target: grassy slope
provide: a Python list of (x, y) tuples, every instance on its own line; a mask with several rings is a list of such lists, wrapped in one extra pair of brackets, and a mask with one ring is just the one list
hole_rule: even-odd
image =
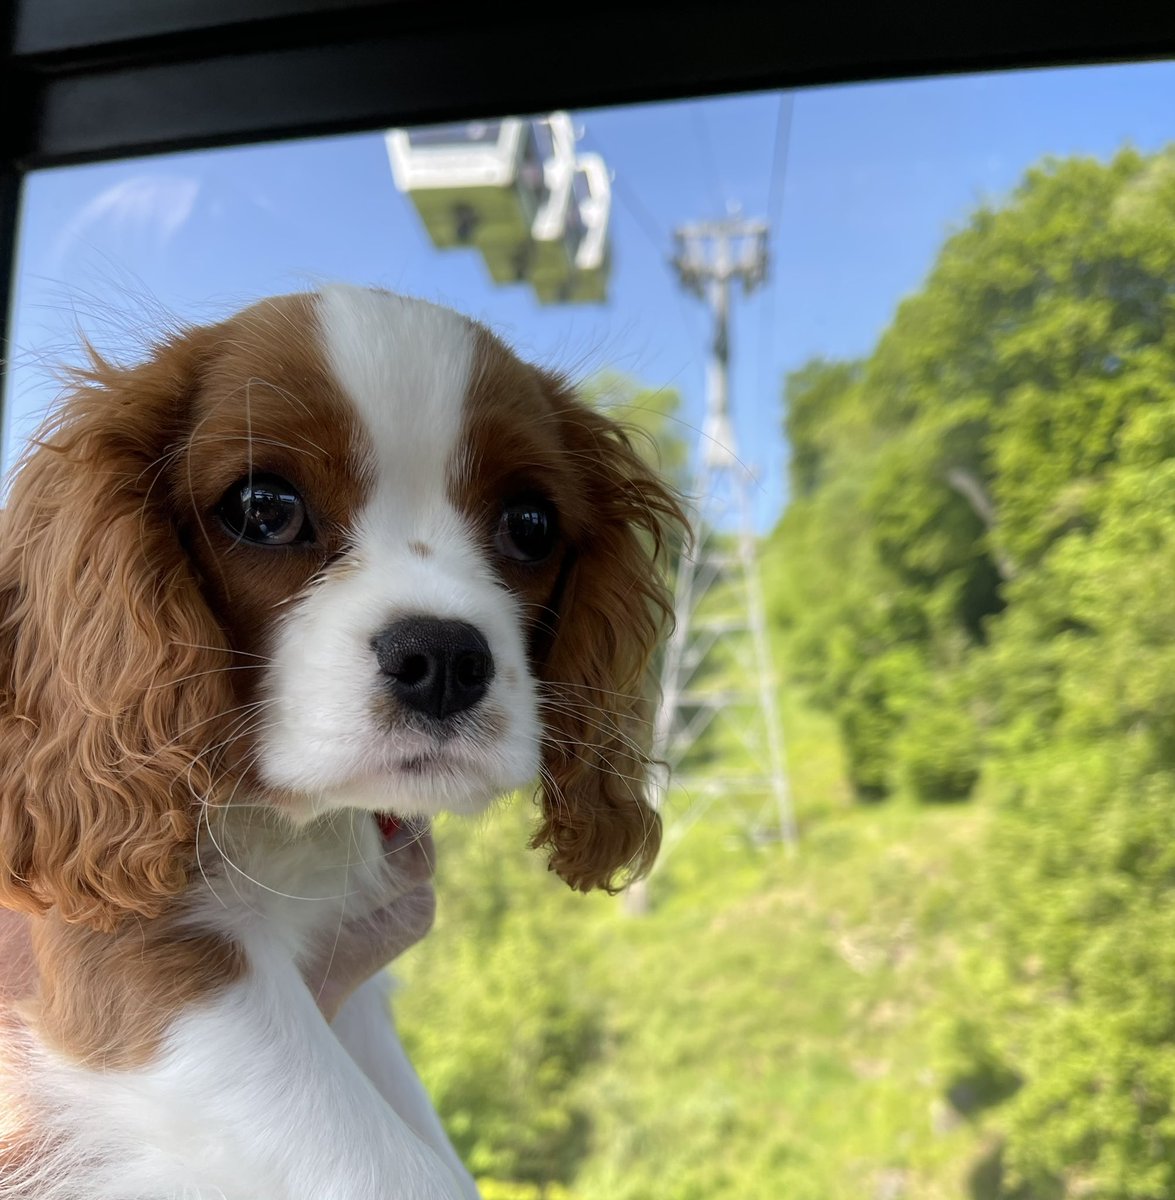
[[(570, 896), (545, 875), (536, 856), (523, 852), (525, 806), (497, 815), (479, 830), (453, 823), (442, 830), (442, 915), (432, 936), (402, 962), (401, 1022), (423, 1075), (468, 1143), (478, 1127), (490, 1130), (473, 1155), (478, 1174), (502, 1176), (484, 1143), (512, 1137), (509, 1121), (495, 1122), (495, 1109), (511, 1089), (549, 1090), (551, 1112), (571, 1104), (590, 1118), (568, 1187), (575, 1200), (755, 1200), (847, 1200), (969, 1196), (968, 1176), (982, 1153), (983, 1131), (946, 1108), (934, 1050), (958, 979), (951, 969), (961, 943), (980, 937), (968, 900), (984, 815), (981, 809), (852, 808), (847, 801), (831, 728), (821, 715), (793, 700), (786, 714), (793, 785), (805, 836), (794, 860), (779, 845), (755, 846), (732, 808), (716, 804), (674, 851), (653, 881), (654, 910), (644, 918), (627, 917), (618, 901)], [(552, 996), (589, 1009), (598, 1026), (578, 1073), (534, 1071), (533, 1044), (514, 1015), (530, 1002), (550, 1005)], [(484, 1086), (475, 1112), (454, 1102), (464, 1071), (502, 1073), (500, 1082)], [(478, 990), (510, 992), (516, 978), (519, 993), (483, 1003)], [(539, 1194), (505, 1189), (503, 1198)]]

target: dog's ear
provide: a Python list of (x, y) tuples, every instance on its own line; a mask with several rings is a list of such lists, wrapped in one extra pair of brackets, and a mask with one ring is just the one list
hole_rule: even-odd
[(54, 908), (64, 920), (110, 929), (127, 915), (156, 916), (185, 885), (193, 862), (199, 804), (213, 792), (215, 767), (201, 751), (214, 742), (208, 720), (230, 709), (224, 635), (206, 606), (171, 518), (166, 475), (172, 456), (183, 453), (192, 398), (208, 348), (200, 332), (172, 339), (147, 364), (124, 371), (94, 356), (59, 412), (38, 435), (14, 479), (0, 534), (0, 905), (37, 914)]
[(674, 493), (644, 461), (623, 429), (609, 418), (582, 403), (556, 381), (550, 380), (567, 459), (576, 473), (591, 522), (566, 568), (557, 599), (554, 636), (539, 670), (546, 699), (541, 791), (542, 819), (531, 844), (550, 849), (550, 865), (571, 887), (585, 892), (597, 887), (612, 891), (646, 874), (660, 847), (661, 819), (648, 802), (649, 758), (655, 691), (649, 670), (652, 655), (673, 613), (662, 571), (667, 541), (686, 521)]

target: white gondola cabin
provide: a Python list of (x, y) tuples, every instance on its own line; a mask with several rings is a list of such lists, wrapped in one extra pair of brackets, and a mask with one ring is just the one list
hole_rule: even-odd
[(603, 159), (598, 154), (583, 154), (576, 160), (572, 190), (573, 207), (577, 210), (580, 229), (572, 273), (560, 286), (545, 286), (536, 281), (535, 290), (543, 304), (568, 303), (601, 303), (606, 300), (611, 266), (609, 227), (611, 207), (611, 180)]
[(547, 199), (543, 159), (538, 146), (533, 122), (517, 118), (389, 131), (385, 139), (395, 185), (411, 199), (436, 247), (475, 246), (485, 254), (505, 245), (515, 252), (526, 245), (536, 216)]
[(533, 119), (517, 118), (388, 131), (386, 145), (395, 184), (411, 199), (437, 248), (466, 246), (478, 248), (496, 283), (530, 282), (542, 303), (599, 302), (605, 300), (610, 262), (608, 241), (611, 189), (606, 167), (598, 155), (575, 156), (576, 131), (567, 112)]
[(531, 230), (532, 256), (527, 276), (537, 292), (563, 289), (567, 285), (575, 267), (575, 257), (583, 231), (582, 221), (573, 193), (576, 164), (574, 127), (568, 113), (558, 112), (535, 123), (539, 148), (544, 157), (544, 179), (547, 195), (537, 213)]

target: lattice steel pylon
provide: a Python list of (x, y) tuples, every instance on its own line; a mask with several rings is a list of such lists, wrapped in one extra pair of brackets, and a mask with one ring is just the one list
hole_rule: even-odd
[[(748, 294), (765, 279), (767, 266), (767, 223), (730, 218), (687, 226), (675, 231), (676, 252), (672, 261), (683, 287), (709, 304), (713, 320), (713, 338), (707, 365), (706, 411), (691, 490), (695, 544), (678, 560), (674, 593), (675, 628), (665, 650), (661, 674), (661, 696), (653, 728), (654, 804), (663, 810), (671, 781), (690, 795), (690, 807), (666, 832), (661, 862), (714, 801), (738, 792), (765, 792), (769, 800), (756, 819), (761, 827), (769, 810), (779, 838), (792, 849), (797, 840), (777, 698), (777, 688), (758, 566), (758, 551), (750, 500), (751, 473), (740, 459), (731, 416), (729, 385), (731, 284), (739, 280)], [(711, 769), (697, 778), (678, 776), (678, 769), (700, 736), (719, 717), (743, 716), (747, 719), (734, 725), (751, 752), (752, 771), (741, 773)], [(740, 646), (754, 659), (738, 672), (738, 684), (724, 688), (704, 685), (705, 668), (719, 652), (736, 653)], [(638, 884), (629, 905), (639, 912), (647, 903), (647, 892)], [(713, 602), (720, 589), (727, 588), (725, 611), (714, 611)]]

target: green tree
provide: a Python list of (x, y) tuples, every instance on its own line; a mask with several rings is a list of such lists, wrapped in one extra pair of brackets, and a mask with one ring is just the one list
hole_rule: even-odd
[(955, 1014), (954, 1071), (970, 1055), (972, 1076), (1006, 1080), (991, 1100), (1003, 1142), (994, 1193), (1033, 1200), (1082, 1195), (1107, 1200), (1155, 1200), (1175, 1194), (1175, 610), (1175, 198), (1175, 152), (1146, 156), (1127, 149), (1106, 164), (1086, 159), (1045, 162), (999, 207), (984, 207), (946, 243), (923, 288), (903, 304), (873, 354), (861, 364), (815, 364), (790, 379), (787, 392), (793, 502), (776, 535), (790, 569), (776, 608), (796, 663), (838, 720), (856, 786), (863, 797), (904, 790), (924, 799), (958, 799), (979, 786), (994, 818), (976, 899), (990, 937), (963, 957), (975, 1004)]
[(663, 476), (679, 488), (685, 488), (689, 440), (686, 436), (689, 432), (680, 419), (680, 394), (672, 387), (651, 388), (628, 376), (614, 371), (603, 371), (590, 378), (581, 388), (581, 394), (589, 402), (602, 409), (632, 432), (638, 445)]

